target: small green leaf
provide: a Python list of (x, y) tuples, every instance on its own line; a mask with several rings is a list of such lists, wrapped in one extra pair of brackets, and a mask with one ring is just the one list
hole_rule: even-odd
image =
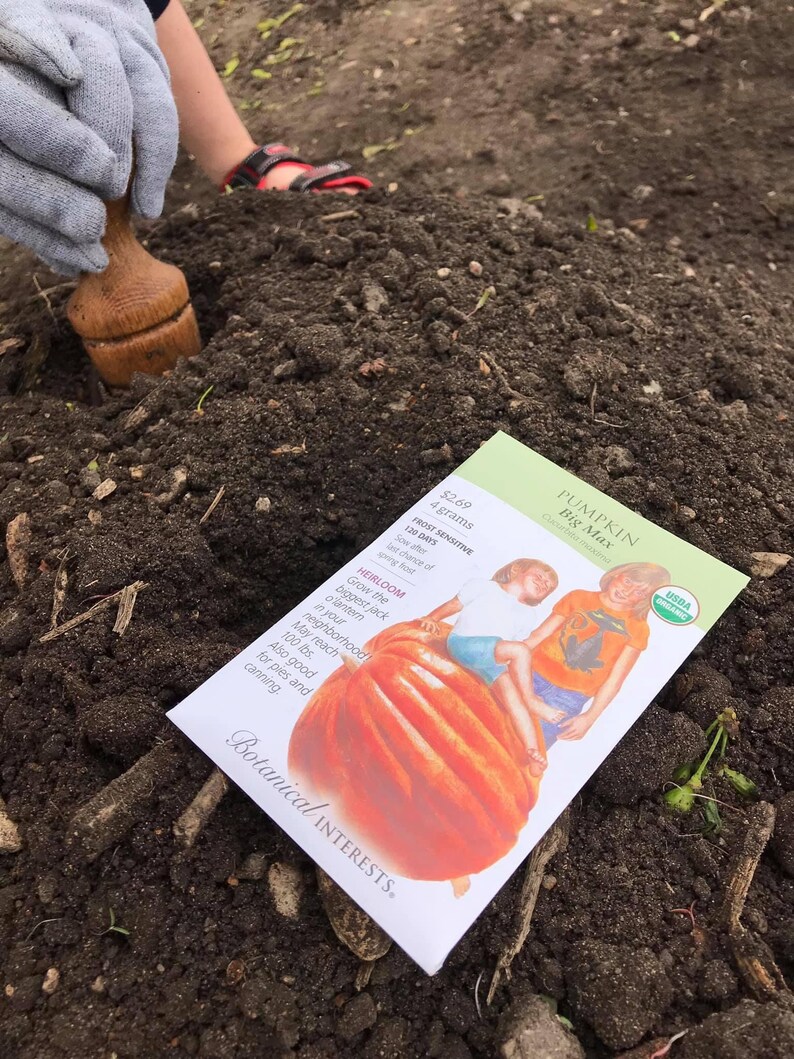
[(251, 71), (251, 76), (256, 79), (261, 80), (268, 80), (272, 78), (272, 73), (268, 71), (264, 70), (260, 68), (256, 68)]
[(291, 57), (293, 53), (292, 50), (286, 50), (268, 55), (264, 61), (265, 66), (278, 65), (288, 61)]
[(677, 768), (673, 774), (673, 780), (678, 783), (684, 783), (690, 779), (694, 773), (697, 767), (697, 762), (689, 762)]
[(592, 213), (589, 213), (587, 217), (586, 226), (586, 230), (589, 232), (594, 232), (598, 230), (598, 223), (595, 217)]
[(545, 199), (545, 195), (541, 194), (536, 194), (525, 197), (525, 201), (528, 203), (533, 203), (542, 201)]
[(671, 30), (667, 32), (668, 38), (672, 41), (676, 43), (680, 42), (681, 38), (677, 31)]
[(722, 823), (717, 804), (711, 799), (706, 799), (703, 803), (703, 815), (705, 823), (703, 833), (717, 835), (721, 832)]
[(95, 460), (91, 460), (87, 466), (87, 470), (95, 472), (99, 472), (99, 463)]
[(318, 81), (307, 91), (306, 96), (310, 98), (318, 96), (322, 94), (325, 88), (324, 82)]
[(202, 413), (202, 407), (205, 400), (210, 394), (214, 390), (214, 385), (211, 385), (202, 393), (199, 399), (196, 410), (197, 412)]
[(739, 772), (726, 766), (722, 766), (718, 773), (726, 778), (740, 795), (748, 798), (757, 795), (758, 791), (757, 785), (751, 780)]
[(279, 44), (277, 50), (278, 52), (293, 48), (303, 43), (302, 39), (286, 37)]
[(486, 304), (490, 297), (496, 293), (495, 288), (496, 287), (490, 286), (483, 290), (476, 304), (474, 312), (478, 311)]
[(239, 56), (235, 56), (228, 61), (225, 65), (221, 76), (225, 79), (231, 77), (240, 65), (240, 60)]
[(201, 17), (194, 20), (192, 24), (194, 29), (199, 30), (205, 23), (205, 17)]
[(368, 160), (378, 155), (383, 152), (394, 150), (399, 146), (395, 141), (389, 141), (384, 143), (369, 145), (364, 147), (361, 152), (363, 159)]
[(297, 3), (279, 16), (267, 18), (261, 21), (257, 24), (257, 28), (261, 35), (262, 39), (268, 39), (273, 30), (280, 28), (287, 21), (302, 10), (305, 4)]

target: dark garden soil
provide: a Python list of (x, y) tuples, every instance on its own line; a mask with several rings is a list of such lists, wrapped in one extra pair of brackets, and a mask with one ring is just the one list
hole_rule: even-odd
[[(778, 806), (778, 832), (757, 867), (741, 921), (764, 966), (794, 975), (794, 808), (793, 567), (758, 576), (572, 805), (570, 844), (547, 868), (527, 942), (490, 1006), (484, 1002), (494, 964), (515, 927), (522, 878), (518, 873), (431, 979), (394, 948), (366, 974), (328, 925), (311, 863), (243, 794), (230, 789), (187, 855), (178, 851), (171, 828), (212, 769), (162, 716), (500, 428), (687, 540), (749, 573), (755, 552), (791, 553), (791, 309), (781, 282), (791, 250), (785, 218), (755, 204), (771, 189), (783, 139), (764, 141), (767, 154), (751, 154), (758, 129), (772, 129), (774, 114), (734, 99), (739, 150), (715, 114), (691, 104), (688, 140), (711, 148), (707, 172), (727, 216), (709, 215), (703, 195), (669, 195), (665, 175), (688, 166), (683, 148), (632, 157), (628, 129), (613, 148), (629, 152), (624, 182), (588, 180), (582, 150), (560, 166), (563, 202), (553, 224), (516, 199), (535, 191), (525, 159), (517, 190), (501, 185), (494, 201), (411, 188), (410, 168), (430, 164), (433, 125), (384, 156), (399, 166), (399, 190), (358, 200), (241, 194), (176, 211), (152, 232), (151, 248), (186, 269), (207, 349), (164, 379), (137, 377), (129, 393), (108, 393), (92, 378), (63, 314), (66, 288), (41, 297), (11, 288), (19, 257), (5, 271), (4, 351), (0, 356), (0, 525), (28, 513), (29, 529), (0, 562), (0, 791), (23, 839), (21, 852), (0, 854), (1, 1055), (21, 1059), (437, 1057), (443, 1059), (539, 1054), (508, 1050), (515, 1021), (533, 1010), (530, 991), (556, 1000), (589, 1057), (606, 1057), (689, 1030), (671, 1049), (672, 1059), (781, 1059), (794, 1053), (794, 1014), (755, 988), (738, 963), (720, 916), (738, 855), (758, 818), (723, 779), (706, 788), (722, 802), (720, 833), (705, 834), (702, 815), (671, 816), (660, 796), (675, 767), (702, 750), (702, 729), (730, 705), (741, 723), (727, 761), (758, 784), (760, 799)], [(755, 86), (772, 76), (777, 4), (695, 28), (711, 44), (680, 48), (662, 32), (678, 24), (665, 15), (650, 56), (642, 45), (658, 5), (604, 5), (609, 21), (572, 4), (532, 6), (517, 23), (498, 4), (456, 7), (469, 44), (431, 74), (456, 86), (470, 62), (532, 80), (516, 60), (525, 39), (551, 63), (559, 7), (569, 47), (555, 68), (570, 81), (533, 85), (550, 110), (582, 106), (570, 84), (599, 62), (622, 85), (655, 83), (707, 76), (714, 107), (728, 106), (712, 60), (755, 48)], [(77, 810), (154, 748), (157, 761), (106, 849), (72, 822)], [(136, 580), (145, 582), (124, 635), (113, 632), (114, 608), (45, 643), (54, 601), (66, 586), (59, 625)], [(354, 4), (317, 4), (330, 44), (365, 17)], [(276, 908), (276, 883), (286, 876), (300, 898), (296, 918)], [(457, 186), (483, 187), (485, 161), (455, 168)], [(658, 212), (640, 232), (652, 194), (634, 211), (631, 188), (654, 184)], [(500, 112), (499, 95), (481, 97), (504, 134), (521, 94)], [(581, 1055), (563, 1033), (549, 1057)], [(416, 4), (417, 17), (443, 21), (438, 4)], [(365, 143), (384, 142), (391, 131), (374, 124)], [(700, 8), (678, 3), (675, 17), (696, 17)], [(92, 493), (108, 478), (116, 488), (100, 501)], [(312, 126), (322, 147), (336, 134)], [(443, 185), (445, 159), (436, 157), (434, 175)], [(341, 56), (327, 77), (346, 78)], [(496, 293), (470, 315), (489, 284)]]

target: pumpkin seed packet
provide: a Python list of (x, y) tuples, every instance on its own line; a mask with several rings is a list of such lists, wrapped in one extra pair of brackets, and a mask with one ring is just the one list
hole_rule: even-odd
[(641, 517), (513, 439), (499, 432), (344, 567), (169, 713), (172, 720), (283, 829), (428, 973), (436, 972), (451, 949), (743, 587), (748, 578)]

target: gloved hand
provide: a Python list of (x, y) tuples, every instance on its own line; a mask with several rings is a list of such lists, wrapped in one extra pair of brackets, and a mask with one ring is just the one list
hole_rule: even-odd
[(136, 172), (131, 192), (132, 210), (146, 217), (157, 217), (161, 213), (165, 188), (177, 154), (178, 123), (165, 62), (157, 46), (153, 24), (143, 0), (24, 0), (24, 8), (15, 0), (0, 1), (0, 232), (25, 244), (60, 272), (100, 271), (108, 261), (100, 242), (106, 219), (101, 199), (121, 198), (129, 181), (134, 141)]

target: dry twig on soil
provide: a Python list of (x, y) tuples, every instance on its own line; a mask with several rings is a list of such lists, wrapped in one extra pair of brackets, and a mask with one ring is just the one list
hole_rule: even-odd
[[(114, 632), (121, 619), (123, 609), (131, 614), (137, 594), (149, 585), (141, 580), (136, 582), (101, 600), (88, 610), (45, 634), (39, 639), (40, 643), (48, 642), (68, 632), (99, 614), (112, 607), (114, 603), (119, 602), (119, 615), (114, 626)], [(122, 627), (121, 632), (125, 630), (129, 619)]]
[(158, 789), (175, 779), (183, 767), (183, 761), (169, 742), (157, 745), (140, 759), (129, 769), (113, 780), (75, 813), (71, 821), (70, 830), (72, 838), (76, 839), (91, 860), (120, 841), (133, 825), (146, 816), (148, 808)]
[(219, 504), (225, 493), (225, 485), (222, 485), (219, 489), (214, 498), (200, 519), (198, 524), (202, 524), (206, 522)]
[(6, 531), (6, 547), (9, 565), (13, 579), (19, 591), (21, 592), (28, 573), (31, 537), (29, 517), (27, 513), (23, 512), (16, 516), (8, 523)]
[(361, 215), (359, 211), (354, 209), (348, 209), (326, 214), (319, 218), (321, 222), (330, 223), (348, 219), (352, 219), (359, 218)]
[(772, 953), (763, 941), (745, 928), (740, 921), (749, 889), (759, 862), (774, 829), (775, 807), (765, 802), (760, 802), (747, 811), (747, 825), (731, 864), (728, 883), (720, 914), (721, 923), (728, 931), (733, 958), (737, 968), (748, 987), (759, 1000), (782, 999), (790, 1006), (794, 1005), (794, 999), (776, 963)]
[(544, 873), (551, 859), (559, 852), (567, 848), (570, 828), (570, 810), (566, 809), (546, 833), (530, 855), (519, 901), (520, 909), (518, 921), (514, 935), (502, 951), (493, 974), (487, 997), (487, 1005), (491, 1003), (503, 974), (509, 978), (511, 964), (523, 947), (529, 932), (531, 921)]
[(178, 846), (183, 850), (190, 849), (198, 836), (203, 830), (228, 788), (228, 782), (225, 775), (216, 767), (191, 802), (173, 825), (173, 832)]
[(146, 585), (141, 582), (136, 582), (123, 588), (120, 595), (119, 604), (117, 615), (112, 631), (120, 636), (124, 634), (130, 622), (139, 590)]
[(61, 556), (55, 579), (53, 593), (53, 599), (50, 623), (50, 629), (53, 630), (57, 627), (58, 620), (62, 611), (65, 601), (68, 582), (68, 573), (66, 569), (66, 564), (68, 557), (68, 549), (66, 549)]

